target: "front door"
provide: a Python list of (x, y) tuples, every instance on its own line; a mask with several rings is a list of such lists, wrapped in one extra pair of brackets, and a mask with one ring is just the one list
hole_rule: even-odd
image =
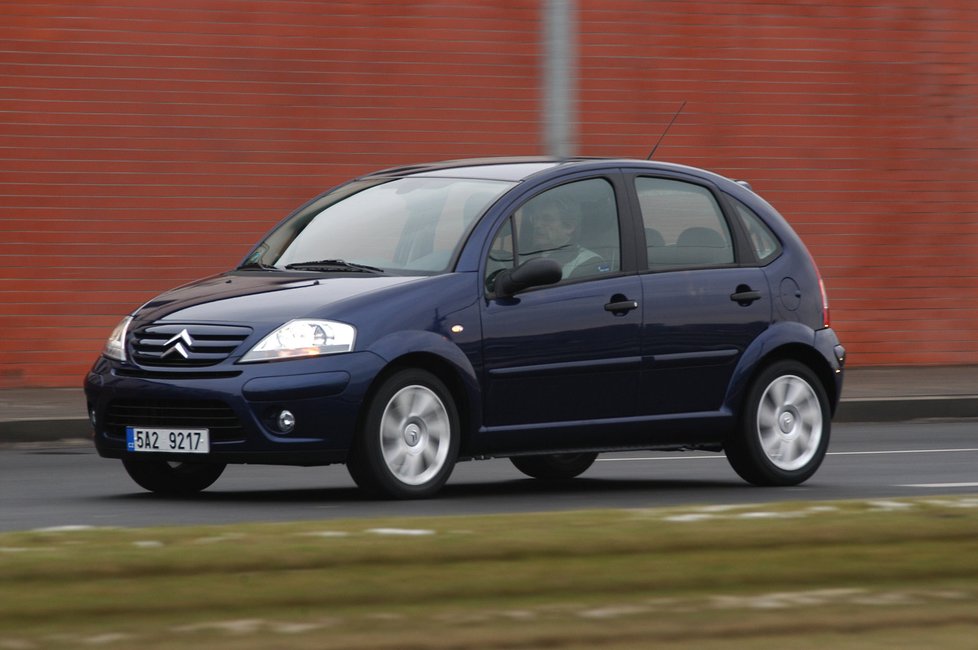
[[(642, 289), (639, 277), (622, 273), (617, 199), (612, 182), (601, 177), (567, 184), (546, 191), (527, 201), (506, 220), (497, 234), (487, 260), (487, 294), (483, 314), (485, 405), (484, 421), (491, 447), (501, 450), (568, 449), (587, 440), (586, 429), (600, 422), (635, 415), (640, 363), (641, 308), (639, 302)], [(501, 268), (510, 268), (534, 257), (551, 257), (561, 264), (565, 275), (558, 284), (530, 289), (508, 298), (492, 294), (492, 276)]]

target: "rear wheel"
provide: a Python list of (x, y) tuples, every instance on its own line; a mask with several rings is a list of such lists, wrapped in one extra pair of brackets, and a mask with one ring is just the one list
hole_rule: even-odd
[(569, 453), (567, 454), (556, 454), (525, 456), (511, 457), (511, 461), (518, 470), (531, 477), (547, 480), (553, 480), (568, 479), (576, 477), (588, 469), (594, 463), (597, 453)]
[(383, 496), (402, 499), (428, 497), (437, 492), (449, 478), (457, 458), (460, 435), (459, 417), (453, 398), (443, 382), (427, 371), (411, 369), (395, 373), (383, 383), (369, 403), (363, 425), (348, 459), (348, 469), (355, 482), (366, 491)]
[(731, 465), (742, 478), (755, 485), (779, 486), (800, 484), (812, 476), (823, 461), (829, 443), (831, 416), (826, 392), (820, 381), (806, 365), (792, 361), (782, 361), (771, 365), (760, 373), (748, 392), (738, 433), (732, 437), (725, 446), (726, 455)]
[(144, 489), (161, 494), (176, 495), (185, 495), (197, 493), (212, 485), (222, 474), (226, 464), (179, 462), (170, 462), (163, 460), (122, 460), (123, 466), (131, 478)]

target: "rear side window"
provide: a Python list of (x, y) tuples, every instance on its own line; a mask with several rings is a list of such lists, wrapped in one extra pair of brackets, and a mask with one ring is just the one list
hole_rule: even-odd
[(649, 269), (656, 270), (724, 265), (734, 263), (734, 249), (729, 228), (713, 194), (704, 187), (676, 180), (645, 177), (637, 177), (635, 182), (645, 230)]
[(763, 265), (775, 259), (781, 253), (781, 245), (775, 235), (753, 210), (734, 197), (728, 197), (742, 223), (747, 233), (756, 258)]

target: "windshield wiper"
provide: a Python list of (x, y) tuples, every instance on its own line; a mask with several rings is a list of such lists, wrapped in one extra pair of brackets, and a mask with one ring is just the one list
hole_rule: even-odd
[(282, 270), (278, 267), (268, 265), (259, 261), (254, 261), (243, 264), (235, 269), (238, 270), (271, 270), (278, 271)]
[(286, 265), (285, 268), (291, 270), (315, 270), (332, 271), (355, 272), (385, 273), (384, 269), (367, 265), (354, 263), (339, 259), (311, 261), (294, 263)]

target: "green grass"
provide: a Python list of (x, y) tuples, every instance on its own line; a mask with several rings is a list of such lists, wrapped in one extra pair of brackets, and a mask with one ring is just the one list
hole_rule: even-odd
[(861, 648), (974, 647), (978, 623), (978, 499), (931, 500), (577, 512), (503, 516), (240, 525), (213, 527), (22, 532), (0, 535), (0, 649), (97, 646), (125, 648), (559, 648), (776, 648), (857, 647)]

